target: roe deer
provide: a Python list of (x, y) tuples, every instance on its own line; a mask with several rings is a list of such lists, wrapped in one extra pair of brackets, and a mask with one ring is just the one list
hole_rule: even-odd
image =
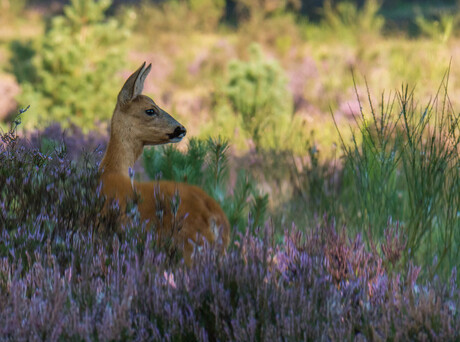
[[(223, 253), (229, 243), (230, 227), (227, 217), (217, 202), (197, 186), (169, 181), (141, 182), (132, 182), (129, 176), (129, 171), (142, 152), (145, 145), (155, 145), (181, 141), (187, 130), (170, 115), (156, 105), (152, 99), (142, 94), (144, 82), (151, 69), (151, 64), (146, 68), (145, 63), (128, 78), (119, 94), (111, 122), (111, 129), (109, 141), (105, 154), (99, 168), (101, 173), (102, 193), (109, 199), (114, 199), (118, 201), (121, 208), (125, 207), (127, 200), (134, 198), (136, 194), (140, 196), (140, 203), (138, 207), (141, 218), (154, 225), (160, 237), (171, 232), (173, 228), (173, 219), (170, 206), (171, 200), (177, 192), (181, 201), (176, 215), (184, 218), (182, 227), (179, 232), (173, 235), (173, 240), (176, 245), (183, 248), (183, 253), (186, 264), (190, 265), (194, 248), (203, 241), (196, 241), (198, 236), (203, 237), (210, 243), (220, 243)], [(164, 198), (163, 204), (165, 208), (161, 216), (157, 212), (159, 196)]]

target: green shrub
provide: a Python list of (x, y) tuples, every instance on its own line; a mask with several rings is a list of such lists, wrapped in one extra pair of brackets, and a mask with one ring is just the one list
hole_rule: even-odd
[(421, 34), (433, 40), (442, 42), (443, 43), (447, 42), (451, 36), (454, 29), (458, 22), (458, 16), (455, 16), (449, 13), (440, 13), (438, 18), (432, 20), (425, 18), (421, 12), (416, 17), (415, 22)]
[(228, 171), (228, 143), (220, 139), (199, 140), (191, 139), (187, 151), (182, 152), (172, 145), (168, 145), (162, 148), (155, 148), (145, 149), (143, 156), (144, 166), (148, 176), (152, 179), (160, 178), (197, 185), (205, 189), (208, 194), (218, 201), (226, 213), (232, 226), (236, 225), (242, 230), (246, 227), (248, 214), (251, 213), (251, 223), (250, 228), (255, 228), (264, 224), (268, 202), (268, 197), (260, 194), (254, 181), (242, 169), (238, 174), (235, 184), (230, 183)]
[[(110, 117), (117, 89), (112, 86), (118, 82), (117, 72), (122, 67), (125, 54), (124, 43), (129, 32), (114, 19), (107, 19), (105, 12), (111, 4), (111, 0), (72, 0), (70, 5), (65, 7), (63, 16), (54, 17), (45, 35), (33, 42), (33, 52), (25, 47), (21, 48), (15, 43), (12, 53), (23, 55), (12, 57), (13, 70), (21, 83), (22, 93), (19, 98), (20, 104), (31, 105), (34, 116), (30, 111), (24, 121), (27, 127), (51, 121), (57, 121), (61, 123), (72, 123), (84, 128), (92, 128), (95, 120), (105, 120)], [(24, 64), (24, 53), (31, 57), (30, 62)], [(29, 69), (23, 71), (23, 66)], [(33, 72), (29, 70), (32, 66)]]
[(287, 88), (287, 79), (282, 69), (276, 61), (265, 59), (259, 45), (252, 45), (249, 50), (250, 56), (248, 61), (237, 60), (230, 62), (228, 69), (228, 78), (224, 92), (236, 115), (240, 117), (239, 122), (244, 130), (254, 141), (256, 148), (276, 148), (280, 149), (287, 148), (294, 138), (298, 137), (293, 131), (297, 127), (293, 115), (293, 99)]
[[(460, 161), (458, 148), (460, 141), (459, 114), (455, 112), (449, 102), (446, 92), (447, 85), (443, 84), (440, 92), (424, 107), (419, 107), (413, 93), (407, 86), (393, 96), (382, 97), (380, 104), (375, 106), (370, 93), (368, 103), (359, 103), (360, 111), (356, 113), (357, 129), (352, 129), (351, 141), (343, 135), (343, 128), (336, 127), (341, 136), (343, 154), (334, 163), (320, 158), (314, 144), (309, 142), (309, 156), (291, 163), (294, 187), (293, 197), (288, 204), (282, 204), (284, 216), (295, 220), (299, 223), (311, 224), (313, 218), (326, 215), (370, 240), (379, 241), (389, 240), (385, 232), (389, 227), (398, 233), (399, 244), (403, 245), (401, 261), (391, 266), (401, 271), (413, 262), (423, 266), (422, 273), (424, 277), (437, 275), (447, 277), (453, 267), (459, 267), (460, 254)], [(382, 256), (392, 252), (381, 249)], [(278, 157), (278, 164), (288, 163)]]
[(368, 226), (370, 234), (382, 239), (388, 220), (399, 221), (407, 241), (405, 260), (414, 260), (428, 266), (434, 261), (434, 269), (424, 269), (432, 274), (442, 271), (445, 275), (454, 266), (459, 266), (460, 228), (460, 186), (458, 145), (460, 141), (459, 117), (449, 105), (447, 94), (443, 96), (437, 94), (432, 102), (422, 108), (418, 108), (411, 91), (405, 86), (393, 100), (381, 104), (377, 110), (370, 101), (371, 112), (367, 114), (362, 110), (358, 133), (354, 135), (352, 145), (343, 144), (345, 155), (345, 175), (343, 186), (348, 192), (343, 192), (347, 197), (342, 200), (349, 220), (357, 226)]

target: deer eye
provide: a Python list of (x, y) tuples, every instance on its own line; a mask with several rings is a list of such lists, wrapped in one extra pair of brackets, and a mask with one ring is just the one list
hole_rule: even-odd
[(156, 113), (155, 109), (148, 109), (144, 112), (148, 115), (151, 116), (156, 115)]

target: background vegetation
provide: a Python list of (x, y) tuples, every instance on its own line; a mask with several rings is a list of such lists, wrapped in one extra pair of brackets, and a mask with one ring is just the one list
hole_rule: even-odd
[[(460, 3), (420, 1), (244, 0), (174, 0), (133, 2), (82, 0), (62, 2), (0, 0), (0, 126), (3, 131), (0, 146), (0, 283), (0, 335), (6, 339), (80, 339), (267, 340), (269, 336), (284, 340), (363, 338), (417, 340), (458, 339), (459, 317), (456, 271), (460, 263), (460, 198), (459, 147), (460, 63), (458, 59)], [(138, 218), (135, 201), (127, 209), (128, 223), (120, 227), (120, 210), (115, 203), (103, 217), (99, 214), (104, 201), (98, 193), (98, 165), (107, 141), (108, 124), (121, 84), (145, 59), (153, 66), (144, 91), (188, 128), (187, 140), (178, 145), (146, 149), (135, 169), (136, 179), (172, 179), (200, 185), (222, 205), (234, 228), (229, 254), (220, 259), (207, 249), (192, 268), (185, 269), (174, 246), (160, 243)]]

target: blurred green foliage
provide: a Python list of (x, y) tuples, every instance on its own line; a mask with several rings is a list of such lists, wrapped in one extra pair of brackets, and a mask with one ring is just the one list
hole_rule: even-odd
[(85, 129), (94, 127), (95, 119), (102, 121), (109, 119), (112, 113), (117, 88), (112, 85), (119, 83), (120, 79), (117, 74), (124, 62), (126, 47), (125, 43), (130, 31), (121, 26), (115, 18), (107, 18), (105, 13), (111, 4), (111, 0), (72, 0), (70, 4), (64, 8), (64, 15), (53, 18), (49, 28), (43, 37), (38, 37), (31, 43), (16, 42), (12, 44), (13, 57), (11, 59), (13, 70), (22, 87), (20, 103), (30, 105), (31, 109), (24, 119), (25, 125), (29, 127), (48, 122), (57, 121), (63, 124), (75, 124)]
[(152, 35), (154, 37), (161, 31), (166, 30), (170, 32), (175, 32), (185, 34), (195, 30), (204, 31), (211, 31), (216, 29), (225, 12), (225, 0), (175, 0), (165, 1), (158, 4), (154, 2), (145, 0), (142, 4), (137, 12), (139, 19), (135, 22), (138, 29), (148, 36)]
[(269, 0), (236, 0), (235, 2), (238, 14), (238, 21), (242, 22), (245, 21), (259, 21), (270, 16), (286, 13), (288, 10), (293, 9), (298, 10), (301, 6), (301, 0), (281, 0), (277, 1)]
[(320, 26), (314, 25), (308, 25), (306, 34), (309, 39), (324, 39), (324, 35), (338, 40), (344, 40), (350, 42), (354, 42), (361, 37), (368, 39), (372, 36), (379, 36), (385, 23), (385, 19), (379, 12), (381, 5), (381, 0), (366, 0), (361, 8), (356, 3), (349, 1), (334, 2), (330, 0), (326, 0), (321, 11), (322, 17)]
[(287, 148), (293, 135), (288, 133), (294, 131), (293, 102), (292, 96), (287, 88), (287, 78), (279, 64), (274, 60), (269, 60), (265, 58), (259, 45), (252, 45), (249, 49), (249, 61), (235, 60), (229, 63), (228, 70), (228, 78), (224, 92), (235, 113), (238, 117), (238, 122), (246, 134), (253, 139), (256, 148), (279, 149)]
[[(309, 21), (310, 13), (304, 16), (306, 1), (239, 0), (231, 3), (225, 0), (187, 0), (145, 1), (139, 6), (122, 6), (106, 15), (111, 3), (104, 1), (73, 1), (65, 10), (63, 16), (51, 18), (44, 37), (37, 36), (31, 41), (18, 40), (9, 43), (10, 70), (15, 74), (23, 92), (18, 98), (20, 106), (32, 105), (25, 122), (28, 127), (47, 121), (71, 122), (88, 129), (97, 121), (109, 119), (117, 89), (113, 85), (123, 81), (116, 77), (131, 67), (122, 62), (126, 51), (130, 51), (130, 60), (151, 60), (155, 66), (153, 83), (154, 99), (165, 98), (173, 109), (177, 108), (182, 119), (199, 112), (203, 118), (211, 117), (213, 124), (199, 130), (200, 137), (217, 130), (243, 150), (251, 139), (258, 148), (294, 149), (305, 154), (305, 137), (314, 129), (322, 144), (329, 146), (336, 139), (328, 111), (343, 110), (353, 98), (350, 68), (366, 76), (371, 88), (377, 92), (403, 82), (422, 85), (417, 88), (427, 96), (436, 85), (431, 80), (438, 80), (446, 67), (441, 61), (447, 61), (455, 52), (452, 47), (432, 48), (433, 41), (444, 40), (455, 35), (455, 15), (436, 18), (423, 12), (417, 21), (423, 34), (430, 40), (409, 40), (403, 37), (390, 38), (381, 9), (385, 4), (377, 0), (355, 1), (325, 1), (318, 21)], [(271, 61), (252, 52), (248, 47), (256, 42)], [(259, 73), (257, 81), (248, 79), (250, 73)], [(134, 28), (133, 38), (126, 42), (129, 29)], [(267, 87), (255, 95), (253, 87)], [(270, 94), (274, 103), (268, 103), (265, 94)], [(275, 77), (273, 85), (269, 77)]]
[(435, 18), (430, 20), (426, 18), (420, 11), (416, 17), (415, 22), (418, 28), (423, 35), (436, 41), (437, 40), (443, 43), (447, 42), (449, 38), (451, 38), (453, 31), (457, 26), (459, 21), (459, 16), (448, 12), (442, 12)]
[(27, 4), (27, 0), (0, 0), (0, 23), (10, 23), (14, 17), (21, 13), (24, 9)]

